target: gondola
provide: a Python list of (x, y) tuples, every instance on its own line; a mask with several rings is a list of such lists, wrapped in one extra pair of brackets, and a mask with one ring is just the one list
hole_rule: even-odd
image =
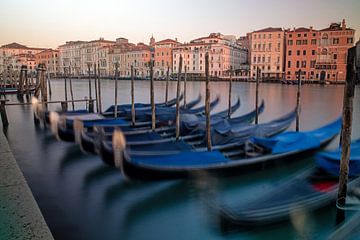
[[(128, 177), (137, 179), (148, 180), (174, 179), (190, 177), (200, 172), (205, 172), (220, 176), (226, 176), (237, 175), (242, 171), (246, 171), (253, 169), (261, 169), (276, 162), (283, 161), (292, 162), (312, 155), (321, 148), (326, 146), (338, 133), (341, 127), (341, 117), (333, 122), (318, 129), (304, 132), (286, 132), (267, 138), (262, 138), (254, 137), (247, 141), (244, 148), (240, 150), (236, 150), (235, 154), (224, 155), (220, 151), (214, 150), (210, 152), (198, 152), (190, 151), (185, 149), (178, 154), (168, 155), (156, 154), (156, 152), (148, 156), (132, 156), (132, 152), (127, 152), (125, 143), (115, 144), (115, 148), (114, 152), (117, 156), (115, 165), (121, 168), (123, 173)], [(105, 145), (104, 148), (111, 148), (111, 145)]]
[[(332, 175), (336, 175), (339, 173), (340, 169), (339, 170), (341, 155), (341, 146), (340, 148), (335, 150), (329, 151), (319, 152), (315, 157), (317, 164), (322, 166), (328, 172), (334, 174)], [(349, 176), (356, 176), (360, 175), (360, 139), (353, 141), (351, 144), (350, 158), (349, 165), (349, 173), (348, 171)]]
[[(243, 155), (245, 143), (254, 136), (270, 137), (283, 131), (290, 126), (291, 122), (296, 118), (295, 110), (276, 120), (266, 123), (257, 125), (244, 123), (235, 123), (229, 124), (226, 119), (225, 121), (210, 127), (214, 137), (215, 133), (219, 135), (211, 139), (213, 152), (206, 153), (207, 150), (205, 142), (205, 130), (200, 135), (203, 140), (199, 142), (184, 141), (189, 139), (187, 135), (180, 140), (170, 142), (166, 139), (153, 139), (145, 144), (141, 143), (129, 143), (125, 153), (130, 166), (134, 158), (137, 166), (138, 160), (143, 159), (139, 164), (145, 166), (149, 165), (150, 169), (158, 167), (156, 163), (161, 163), (160, 170), (164, 165), (168, 165), (168, 169), (175, 169), (174, 174), (167, 174), (167, 166), (163, 172), (164, 176), (160, 175), (154, 175), (154, 178), (168, 177), (171, 175), (175, 178), (182, 178), (192, 174), (192, 171), (200, 171), (204, 168), (204, 170), (211, 169), (213, 165), (217, 167), (217, 164), (222, 165), (226, 159), (229, 163), (235, 158)], [(111, 142), (101, 141), (100, 152), (103, 160), (110, 165), (119, 165), (114, 163), (114, 149), (111, 144)], [(198, 165), (203, 161), (204, 165)], [(149, 138), (154, 137), (150, 134)], [(166, 160), (168, 157), (169, 161)]]
[[(89, 114), (92, 115), (87, 109), (79, 109), (81, 110), (58, 111), (56, 112), (60, 115), (65, 116), (81, 116)], [(129, 110), (131, 112), (132, 105), (130, 104), (123, 104), (117, 106), (118, 113), (118, 117), (123, 117), (128, 116), (124, 113), (128, 114)], [(151, 109), (151, 104), (139, 103), (135, 103), (134, 106), (136, 110), (141, 111)], [(175, 105), (176, 103), (176, 98), (170, 100), (166, 103), (167, 102), (159, 103), (155, 104), (156, 107), (171, 107)], [(101, 114), (102, 116), (107, 117), (113, 117), (115, 113), (114, 114), (115, 107), (116, 106), (112, 105)], [(188, 104), (189, 108), (194, 106), (198, 104), (201, 100), (201, 95), (199, 95), (198, 98)], [(46, 111), (45, 113), (44, 111), (44, 118), (46, 123), (50, 125), (50, 111)], [(184, 98), (181, 94), (180, 99)]]
[[(143, 119), (143, 121), (137, 121), (135, 125), (128, 121), (120, 118), (106, 118), (99, 114), (94, 113), (92, 114), (82, 114), (62, 115), (58, 123), (52, 123), (57, 124), (55, 136), (56, 134), (57, 138), (63, 141), (71, 142), (75, 141), (75, 133), (73, 128), (74, 120), (77, 119), (83, 121), (85, 127), (92, 127), (96, 125), (105, 126), (109, 126), (120, 127), (126, 131), (134, 128), (139, 129), (149, 128), (152, 124), (150, 120)], [(160, 108), (156, 108), (156, 117), (157, 125), (172, 125), (171, 119), (175, 117), (175, 108), (162, 107)], [(186, 113), (190, 112), (194, 114), (200, 114), (204, 111), (204, 107), (200, 107), (195, 109), (182, 109), (180, 113)], [(217, 98), (210, 103), (210, 107), (211, 111), (219, 102), (219, 99)], [(144, 110), (143, 114), (147, 114), (148, 110)]]
[[(128, 136), (131, 135), (134, 137), (136, 137), (142, 141), (159, 139), (164, 138), (164, 134), (170, 135), (174, 135), (175, 130), (175, 126), (164, 126), (166, 127), (161, 127), (154, 130), (145, 130), (147, 129), (133, 131), (135, 130), (128, 131), (128, 132), (122, 129), (123, 133)], [(198, 125), (203, 124), (205, 120), (204, 116), (186, 115), (181, 115), (180, 118), (180, 126), (181, 124), (180, 133), (181, 136), (188, 136), (188, 139), (194, 136), (194, 135), (199, 136)], [(83, 150), (90, 153), (95, 153), (95, 145), (96, 137), (97, 133), (90, 131), (82, 131), (81, 136), (80, 143)], [(256, 114), (256, 110), (232, 119), (228, 119), (228, 121), (233, 124), (253, 121)], [(211, 118), (218, 121), (226, 118), (228, 113), (225, 110), (211, 115)], [(102, 130), (106, 132), (102, 134), (103, 140), (111, 140), (112, 134), (114, 128), (108, 128), (106, 127)], [(240, 106), (240, 99), (231, 107), (232, 113), (236, 111)], [(259, 114), (263, 112), (264, 108), (264, 103), (263, 101), (259, 108)], [(142, 134), (147, 136), (141, 136)], [(214, 121), (211, 122), (214, 124)]]
[[(16, 94), (18, 93), (18, 89), (16, 88), (9, 87), (3, 88), (4, 87), (0, 88), (0, 94)], [(29, 90), (30, 92), (34, 92), (35, 91), (35, 87), (31, 87)]]
[[(269, 189), (260, 196), (250, 202), (246, 202), (237, 207), (223, 206), (219, 206), (220, 220), (222, 228), (241, 227), (261, 227), (285, 221), (297, 217), (296, 213), (301, 213), (302, 211), (311, 212), (330, 205), (335, 202), (338, 190), (338, 177), (325, 171), (320, 165), (305, 171), (298, 175)], [(348, 186), (349, 190), (356, 186), (360, 183), (360, 178), (353, 177), (349, 179)]]

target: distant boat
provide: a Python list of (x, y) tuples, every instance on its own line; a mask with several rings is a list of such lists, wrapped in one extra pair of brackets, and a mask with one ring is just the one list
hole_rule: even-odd
[[(17, 88), (7, 87), (5, 88), (0, 88), (0, 94), (16, 94), (18, 93), (18, 89)], [(30, 93), (31, 92), (35, 91), (35, 87), (31, 87), (30, 89)]]

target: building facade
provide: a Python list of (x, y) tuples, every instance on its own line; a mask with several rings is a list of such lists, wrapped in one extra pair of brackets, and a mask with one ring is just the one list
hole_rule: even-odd
[(205, 76), (205, 53), (209, 52), (209, 72), (211, 76), (218, 77), (220, 78), (229, 76), (230, 66), (235, 71), (241, 68), (242, 64), (247, 63), (247, 52), (236, 43), (235, 37), (231, 36), (225, 36), (219, 33), (211, 33), (208, 37), (204, 37), (193, 40), (189, 43), (182, 44), (173, 49), (173, 72), (178, 73), (180, 54), (183, 57), (182, 72), (184, 72), (186, 67), (188, 73), (191, 75), (200, 76)]
[(317, 51), (317, 56), (315, 69), (316, 77), (320, 82), (344, 82), (346, 78), (346, 71), (347, 55), (348, 49), (354, 45), (354, 38), (355, 30), (347, 27), (344, 19), (341, 24), (337, 23), (333, 23), (327, 28), (323, 29), (319, 31), (319, 35)]
[(312, 81), (316, 79), (316, 73), (315, 69), (317, 54), (319, 31), (314, 30), (311, 26), (310, 28), (299, 28), (291, 30), (287, 30), (285, 34), (286, 44), (286, 59), (285, 66), (286, 80), (294, 80), (298, 78), (298, 72), (301, 68), (301, 76), (300, 74), (302, 80), (310, 80)]
[(13, 69), (14, 70), (20, 70), (22, 64), (27, 66), (29, 71), (36, 71), (35, 54), (36, 54), (47, 49), (43, 48), (37, 48), (27, 47), (27, 46), (16, 43), (12, 43), (10, 44), (4, 45), (0, 47), (0, 73), (2, 72), (9, 67)]
[(59, 64), (59, 51), (57, 50), (47, 49), (49, 50), (45, 50), (36, 54), (35, 55), (35, 63), (36, 65), (41, 64), (45, 64), (47, 72), (51, 77), (57, 76), (57, 73), (58, 75), (60, 65)]
[(64, 74), (64, 69), (70, 67), (71, 73), (72, 73), (77, 76), (79, 76), (81, 71), (81, 51), (82, 47), (85, 42), (86, 41), (69, 41), (64, 44), (59, 46), (58, 51), (59, 49), (59, 72), (60, 74)]
[(251, 49), (250, 58), (251, 66), (250, 64), (251, 77), (254, 78), (256, 77), (257, 68), (259, 68), (261, 72), (261, 77), (267, 79), (275, 79), (279, 80), (284, 78), (285, 46), (285, 34), (282, 28), (270, 28), (272, 27), (256, 31), (249, 34), (250, 38), (250, 43)]
[(154, 76), (158, 78), (161, 77), (165, 77), (167, 72), (168, 67), (169, 67), (170, 75), (173, 68), (173, 49), (177, 47), (181, 44), (176, 40), (169, 39), (165, 39), (154, 44)]

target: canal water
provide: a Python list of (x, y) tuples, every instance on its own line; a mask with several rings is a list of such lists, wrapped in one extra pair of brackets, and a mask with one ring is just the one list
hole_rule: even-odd
[[(233, 205), (256, 198), (263, 191), (284, 181), (292, 175), (314, 165), (312, 158), (278, 165), (270, 169), (242, 174), (236, 177), (222, 179), (212, 178), (205, 174), (195, 179), (183, 181), (167, 181), (155, 183), (125, 181), (116, 169), (106, 166), (99, 157), (85, 154), (74, 144), (57, 141), (48, 129), (34, 126), (31, 106), (12, 106), (7, 109), (10, 125), (6, 133), (11, 147), (45, 218), (53, 234), (56, 239), (110, 239), (265, 239), (269, 238), (282, 239), (325, 239), (335, 228), (335, 205), (312, 213), (306, 211), (297, 219), (267, 228), (234, 230), (224, 229), (220, 226), (216, 212), (211, 206), (214, 199), (224, 204)], [(343, 86), (332, 86), (304, 85), (302, 89), (300, 130), (314, 129), (335, 119), (340, 115), (342, 104)], [(296, 102), (296, 85), (262, 84), (259, 90), (259, 97), (265, 100), (265, 111), (259, 117), (261, 123), (279, 117), (295, 108)], [(237, 83), (233, 84), (232, 99), (235, 103), (237, 97), (241, 98), (241, 108), (235, 112), (234, 117), (251, 111), (255, 104), (255, 83)], [(212, 82), (211, 87), (211, 97), (221, 96), (221, 102), (213, 112), (226, 109), (228, 99), (228, 82)], [(103, 108), (114, 103), (114, 80), (102, 80)], [(149, 102), (149, 81), (136, 81), (135, 102)], [(89, 96), (87, 80), (73, 80), (73, 86), (75, 99), (82, 99)], [(197, 97), (199, 93), (205, 96), (205, 82), (187, 82), (188, 101)], [(64, 81), (55, 79), (51, 81), (52, 100), (64, 100)], [(354, 123), (353, 138), (360, 137), (359, 87), (357, 90), (354, 106)], [(119, 103), (130, 103), (130, 81), (119, 81)], [(155, 82), (155, 98), (158, 103), (164, 101), (165, 89), (165, 82)], [(170, 82), (169, 97), (175, 97), (176, 82)], [(329, 148), (338, 146), (338, 137), (330, 144)], [(86, 106), (79, 102), (75, 107), (79, 109)], [(15, 96), (9, 96), (12, 102), (18, 101)], [(49, 106), (53, 109), (60, 108), (58, 104)]]

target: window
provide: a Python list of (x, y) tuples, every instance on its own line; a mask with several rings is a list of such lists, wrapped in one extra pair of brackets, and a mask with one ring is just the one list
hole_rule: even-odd
[(269, 34), (269, 39), (273, 38), (272, 37), (272, 34)]
[(269, 66), (267, 68), (270, 72), (270, 66)]
[(291, 61), (288, 61), (288, 68), (291, 68)]
[(353, 38), (347, 38), (347, 43), (350, 44), (351, 43), (352, 45), (353, 41)]
[(301, 66), (304, 68), (306, 68), (306, 61), (302, 61)]
[(253, 62), (256, 63), (256, 56), (253, 57)]
[(308, 41), (306, 39), (302, 41), (302, 43), (303, 45), (307, 45), (308, 43)]
[(302, 41), (301, 40), (297, 40), (296, 43), (296, 45), (301, 45)]
[(297, 56), (300, 56), (300, 50), (297, 50)]
[(288, 56), (291, 56), (292, 55), (292, 51), (290, 49), (288, 52)]
[(303, 55), (306, 55), (306, 50), (303, 50)]
[(293, 40), (288, 40), (288, 45), (293, 45)]
[(312, 50), (312, 54), (313, 56), (317, 53), (316, 52), (315, 50)]
[(301, 37), (301, 34), (297, 34), (297, 37)]
[(333, 44), (339, 44), (339, 38), (334, 38), (333, 40)]
[(269, 46), (269, 51), (271, 51), (272, 45), (270, 42), (268, 46)]
[(292, 38), (292, 34), (289, 34), (289, 38)]
[(305, 32), (304, 37), (307, 37), (307, 34)]
[(337, 58), (337, 54), (334, 54), (333, 57), (335, 61)]
[(277, 70), (279, 71), (280, 70), (280, 66), (277, 66)]
[(296, 68), (299, 68), (300, 66), (300, 62), (298, 60), (296, 63)]

